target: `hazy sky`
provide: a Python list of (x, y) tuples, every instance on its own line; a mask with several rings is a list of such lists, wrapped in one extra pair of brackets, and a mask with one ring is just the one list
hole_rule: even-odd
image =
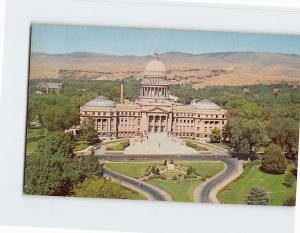
[(145, 29), (117, 28), (74, 26), (42, 25), (32, 25), (31, 51), (36, 52), (42, 52), (54, 54), (60, 53), (81, 52), (92, 52), (116, 55), (151, 55), (156, 48), (159, 53), (171, 51), (176, 51), (192, 53), (204, 53), (234, 51), (252, 51), (281, 53), (296, 54), (300, 54), (300, 36), (261, 34), (230, 33), (220, 32), (207, 32), (195, 31), (173, 30)]

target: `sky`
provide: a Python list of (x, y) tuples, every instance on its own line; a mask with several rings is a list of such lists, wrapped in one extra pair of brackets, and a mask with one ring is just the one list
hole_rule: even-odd
[(115, 55), (136, 55), (141, 56), (152, 55), (155, 49), (160, 53), (172, 51), (184, 52), (196, 54), (204, 53), (223, 52), (251, 51), (252, 52), (267, 52), (291, 54), (296, 54), (300, 55), (300, 36), (284, 35), (262, 34), (235, 33), (227, 32), (208, 32), (196, 31), (174, 30), (152, 29), (119, 28), (107, 27), (81, 26), (48, 25), (33, 25), (31, 32), (31, 52), (38, 52), (56, 54), (79, 52), (91, 52)]

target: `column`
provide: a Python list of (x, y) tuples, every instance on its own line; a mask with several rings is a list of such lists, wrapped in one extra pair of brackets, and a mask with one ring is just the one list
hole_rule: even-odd
[(159, 125), (159, 132), (161, 132), (162, 122), (162, 116), (160, 116)]

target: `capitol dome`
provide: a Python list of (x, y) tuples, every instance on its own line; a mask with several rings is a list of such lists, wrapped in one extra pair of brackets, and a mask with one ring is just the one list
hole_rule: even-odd
[(145, 76), (165, 76), (166, 74), (166, 66), (160, 61), (158, 57), (158, 53), (156, 52), (155, 51), (154, 56), (155, 58), (146, 65), (144, 73)]
[(193, 100), (191, 104), (192, 107), (203, 110), (221, 110), (221, 108), (217, 105), (209, 100), (205, 99), (203, 100)]
[(90, 107), (105, 107), (112, 108), (116, 106), (114, 102), (110, 100), (106, 97), (102, 96), (99, 96), (85, 104), (85, 106)]

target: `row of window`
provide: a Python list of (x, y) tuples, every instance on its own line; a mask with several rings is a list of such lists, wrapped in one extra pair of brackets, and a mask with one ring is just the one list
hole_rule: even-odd
[(94, 111), (88, 112), (89, 111), (84, 111), (84, 115), (87, 116), (85, 115), (100, 116), (118, 116), (116, 115), (121, 116), (141, 116), (141, 113), (139, 112), (98, 112)]
[(179, 117), (196, 117), (201, 118), (199, 117), (212, 118), (223, 118), (226, 116), (224, 115), (214, 115), (204, 114), (206, 115), (202, 114), (186, 113), (176, 113), (176, 116)]
[[(194, 136), (199, 138), (202, 136), (199, 134), (194, 135), (193, 133), (176, 133), (172, 135), (183, 137), (194, 137)], [(205, 138), (210, 137), (212, 136), (210, 135), (206, 135), (208, 134), (204, 135)]]

